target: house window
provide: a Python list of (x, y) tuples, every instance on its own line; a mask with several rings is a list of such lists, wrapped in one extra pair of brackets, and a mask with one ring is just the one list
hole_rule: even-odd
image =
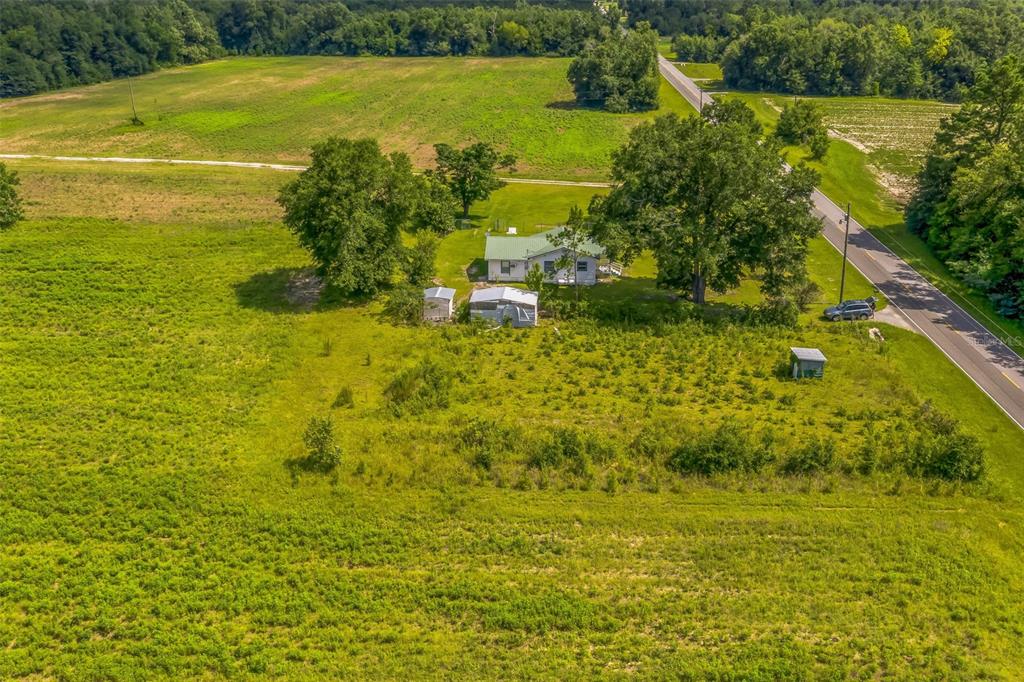
[(577, 262), (577, 266), (576, 268), (577, 272), (588, 272), (589, 263), (585, 260), (581, 260)]
[(549, 275), (555, 273), (555, 261), (551, 260), (547, 260), (543, 262), (544, 272)]
[(509, 275), (511, 271), (511, 264), (509, 260), (504, 260), (500, 262), (500, 271), (502, 275)]

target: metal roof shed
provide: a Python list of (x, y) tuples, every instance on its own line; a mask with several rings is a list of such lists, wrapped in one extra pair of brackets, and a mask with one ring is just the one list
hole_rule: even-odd
[(509, 287), (493, 287), (473, 291), (470, 297), (469, 312), (471, 317), (479, 317), (500, 325), (509, 319), (514, 327), (537, 326), (537, 309), (538, 297), (537, 293)]
[(816, 348), (791, 347), (791, 354), (790, 358), (791, 362), (793, 378), (821, 378), (823, 374), (826, 358), (822, 352)]
[(451, 319), (454, 311), (454, 300), (456, 293), (455, 289), (442, 287), (432, 287), (424, 290), (423, 317), (424, 321), (439, 322), (443, 322)]

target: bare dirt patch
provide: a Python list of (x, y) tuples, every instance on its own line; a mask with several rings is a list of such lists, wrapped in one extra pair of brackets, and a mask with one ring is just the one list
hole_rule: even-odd
[(916, 183), (914, 179), (899, 174), (887, 172), (873, 165), (869, 165), (868, 168), (887, 192), (893, 197), (900, 206), (904, 206), (910, 201), (916, 187)]
[(305, 311), (311, 311), (319, 301), (325, 286), (323, 280), (311, 269), (304, 269), (293, 274), (289, 280), (285, 292), (285, 297), (290, 306)]
[(871, 150), (868, 146), (857, 140), (849, 136), (845, 136), (836, 130), (829, 127), (828, 132), (830, 137), (843, 141), (851, 145), (860, 151), (868, 154)]

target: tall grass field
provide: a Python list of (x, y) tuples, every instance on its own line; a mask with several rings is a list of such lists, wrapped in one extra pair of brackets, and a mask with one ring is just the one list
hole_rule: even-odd
[[(1, 678), (8, 679), (451, 677), (490, 679), (613, 677), (745, 678), (1015, 678), (1021, 674), (1024, 616), (1019, 608), (1024, 436), (922, 337), (887, 327), (882, 345), (860, 324), (831, 325), (806, 317), (794, 331), (690, 315), (687, 304), (654, 287), (649, 266), (586, 294), (595, 309), (624, 302), (652, 318), (546, 321), (538, 329), (483, 332), (468, 326), (413, 328), (390, 323), (378, 304), (308, 294), (308, 258), (261, 200), (291, 175), (277, 172), (140, 166), (129, 169), (20, 162), (30, 219), (0, 237), (0, 535)], [(905, 474), (881, 447), (872, 473), (862, 469), (864, 441), (913, 434), (922, 405), (953, 414), (984, 444), (988, 473), (981, 484), (962, 485)], [(482, 230), (499, 223), (540, 230), (588, 198), (586, 189), (510, 186), (472, 208), (475, 227), (446, 237), (439, 259), (444, 280), (468, 289), (459, 266), (482, 247)], [(774, 459), (752, 472), (686, 475), (664, 464), (677, 446), (725, 424), (741, 424), (760, 453), (769, 435)], [(294, 466), (306, 455), (301, 436), (311, 415), (333, 419), (342, 453), (338, 470), (325, 476)], [(784, 376), (789, 345), (820, 346), (830, 360), (823, 380), (796, 382)], [(388, 387), (428, 366), (438, 379), (401, 403), (389, 398)], [(830, 441), (835, 459), (809, 473), (791, 470), (792, 455)], [(827, 245), (816, 243), (810, 270), (825, 286), (839, 260)], [(744, 288), (715, 301), (724, 311), (752, 299)], [(94, 201), (82, 188), (99, 182), (107, 203)]]
[[(466, 323), (427, 327), (395, 323), (382, 300), (347, 299), (319, 285), (308, 256), (282, 224), (276, 193), (295, 173), (275, 170), (11, 160), (28, 216), (0, 240), (0, 679), (122, 680), (143, 679), (1019, 679), (1023, 674), (1024, 434), (925, 338), (880, 322), (832, 324), (819, 319), (821, 305), (838, 295), (839, 254), (820, 237), (812, 242), (807, 271), (822, 292), (792, 328), (759, 318), (756, 273), (700, 309), (655, 283), (656, 263), (645, 253), (623, 274), (583, 292), (583, 316), (544, 318), (536, 329), (488, 329)], [(487, 141), (519, 154), (521, 176), (605, 179), (611, 153), (639, 121), (687, 106), (664, 86), (661, 111), (619, 116), (573, 106), (562, 59), (452, 59), (236, 58), (139, 77), (133, 84), (143, 126), (131, 126), (125, 80), (0, 103), (0, 148), (9, 153), (235, 159), (302, 163), (311, 143), (329, 134), (373, 137), (429, 166), (432, 142)], [(559, 224), (601, 188), (512, 184), (471, 206), (471, 221), (439, 243), (436, 278), (464, 299), (478, 278), (487, 230), (531, 234)], [(978, 442), (985, 471), (977, 481), (958, 480), (912, 447), (961, 437)], [(862, 151), (838, 141), (821, 169), (826, 192), (855, 192), (869, 174)], [(304, 435), (312, 418), (331, 420), (341, 460), (333, 472), (313, 469)], [(829, 357), (822, 379), (793, 380), (788, 369), (790, 346), (817, 346)], [(855, 210), (884, 226), (897, 209), (866, 202)], [(872, 286), (850, 270), (846, 291), (864, 297)], [(546, 290), (552, 309), (573, 294)]]

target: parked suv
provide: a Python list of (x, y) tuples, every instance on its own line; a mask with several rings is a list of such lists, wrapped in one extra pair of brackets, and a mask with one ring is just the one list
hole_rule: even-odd
[(874, 316), (874, 306), (867, 300), (847, 300), (837, 305), (831, 306), (825, 309), (824, 316), (832, 321), (847, 320), (865, 320)]

